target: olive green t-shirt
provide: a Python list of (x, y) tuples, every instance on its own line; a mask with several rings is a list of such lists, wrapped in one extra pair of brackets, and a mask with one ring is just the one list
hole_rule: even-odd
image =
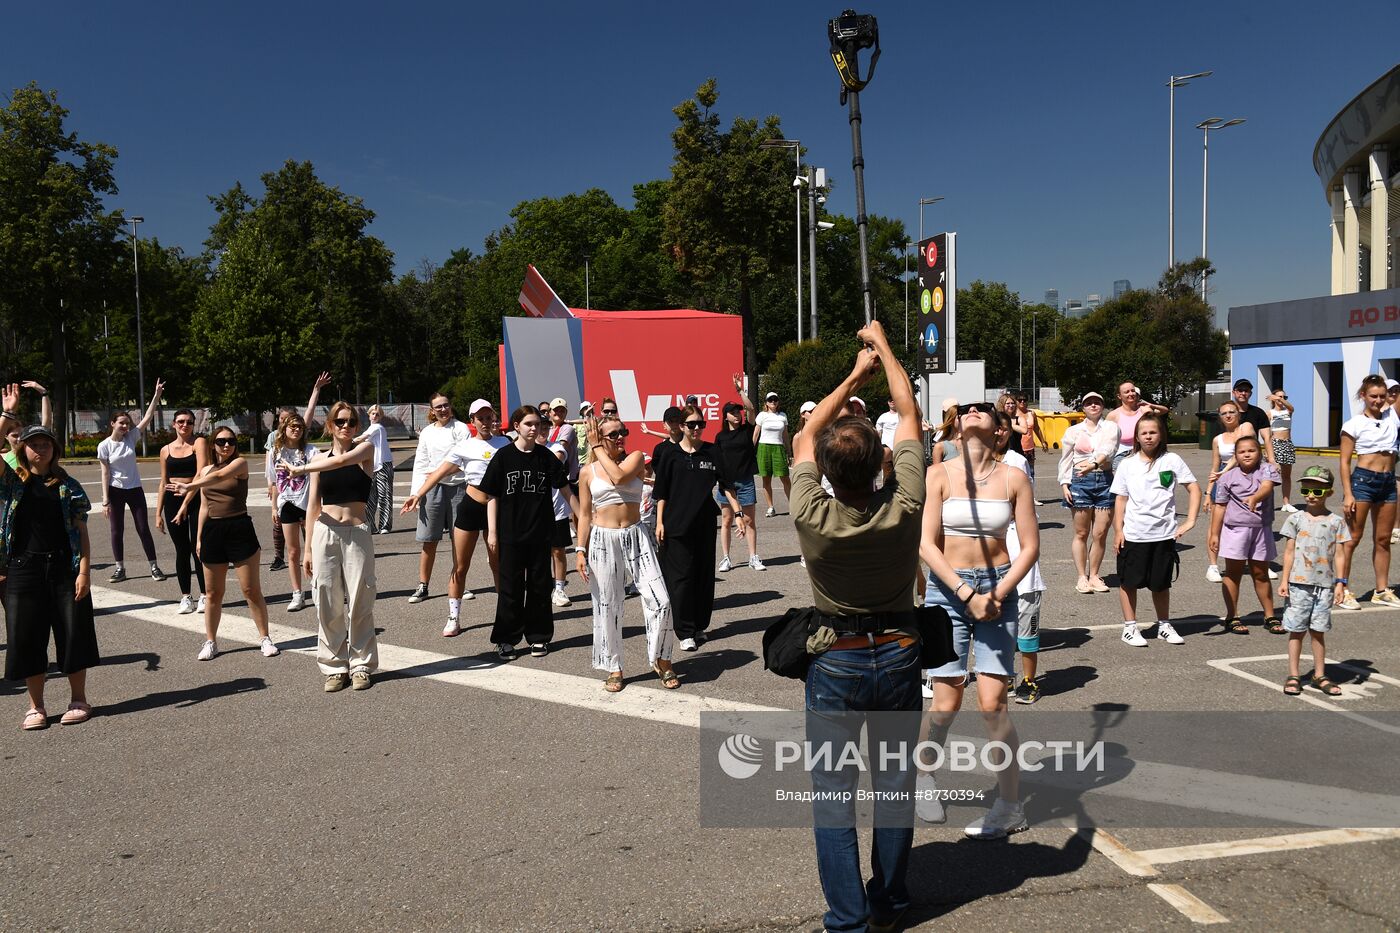
[(792, 469), (791, 510), (812, 585), (815, 608), (826, 614), (841, 615), (911, 610), (919, 562), (918, 551), (925, 491), (925, 465), (922, 445), (917, 439), (897, 442), (893, 455), (893, 477), (874, 493), (862, 511), (841, 503), (823, 489), (816, 463), (807, 460)]

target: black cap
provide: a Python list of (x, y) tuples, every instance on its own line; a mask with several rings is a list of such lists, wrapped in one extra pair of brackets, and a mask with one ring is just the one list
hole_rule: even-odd
[(24, 428), (19, 439), (21, 443), (27, 442), (36, 437), (42, 436), (47, 438), (56, 446), (59, 442), (57, 436), (53, 431), (41, 425), (35, 424)]
[(731, 401), (724, 405), (722, 411), (726, 415), (732, 412), (740, 412), (744, 410), (743, 404)]
[(1242, 378), (1233, 383), (1233, 390), (1237, 390), (1246, 389), (1251, 390), (1254, 388), (1252, 383), (1248, 379)]
[(677, 422), (681, 420), (682, 414), (682, 409), (672, 406), (667, 408), (663, 415), (663, 422), (668, 423)]

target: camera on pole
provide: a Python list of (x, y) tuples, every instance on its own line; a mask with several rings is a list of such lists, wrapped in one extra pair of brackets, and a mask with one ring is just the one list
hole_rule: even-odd
[[(831, 56), (842, 82), (841, 103), (849, 106), (849, 120), (852, 132), (853, 166), (855, 181), (857, 224), (860, 250), (862, 290), (865, 322), (869, 324), (873, 316), (867, 241), (868, 220), (866, 215), (863, 178), (864, 166), (861, 137), (861, 119), (858, 95), (872, 79), (880, 53), (877, 18), (869, 14), (858, 14), (852, 10), (844, 10), (840, 16), (828, 22), (828, 32)], [(859, 55), (861, 50), (874, 48), (865, 78), (860, 78)]]

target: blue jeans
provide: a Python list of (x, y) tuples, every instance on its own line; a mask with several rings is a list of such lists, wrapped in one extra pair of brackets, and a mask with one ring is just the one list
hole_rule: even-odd
[[(879, 724), (871, 720), (867, 742), (871, 750), (871, 781), (873, 790), (904, 794), (904, 800), (875, 800), (871, 858), (873, 876), (867, 886), (863, 882), (853, 802), (842, 804), (814, 802), (814, 830), (820, 881), (829, 907), (823, 922), (829, 931), (864, 931), (870, 918), (881, 920), (893, 917), (910, 904), (905, 879), (913, 836), (914, 768), (880, 767), (874, 750), (881, 741), (891, 745), (904, 741), (912, 752), (916, 738), (922, 701), (919, 683), (919, 645), (903, 647), (896, 641), (870, 648), (830, 651), (813, 659), (807, 678), (806, 711), (808, 742), (858, 742), (864, 712), (905, 711), (908, 717), (882, 717)], [(860, 773), (852, 768), (825, 771), (815, 766), (810, 773), (814, 791), (856, 792)]]

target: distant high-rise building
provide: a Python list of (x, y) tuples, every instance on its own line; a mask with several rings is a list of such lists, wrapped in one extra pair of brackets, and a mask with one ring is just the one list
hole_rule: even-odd
[(1067, 299), (1064, 304), (1063, 311), (1066, 318), (1074, 319), (1081, 318), (1087, 315), (1091, 309), (1085, 306), (1085, 303), (1079, 299)]
[(1126, 279), (1114, 280), (1113, 287), (1113, 297), (1116, 299), (1132, 289), (1131, 282)]
[(1100, 294), (1095, 293), (1093, 294), (1089, 294), (1085, 300), (1085, 307), (1090, 310), (1096, 309), (1102, 305), (1102, 298)]
[(1047, 289), (1044, 294), (1044, 303), (1058, 310), (1060, 307), (1059, 293), (1057, 289)]

